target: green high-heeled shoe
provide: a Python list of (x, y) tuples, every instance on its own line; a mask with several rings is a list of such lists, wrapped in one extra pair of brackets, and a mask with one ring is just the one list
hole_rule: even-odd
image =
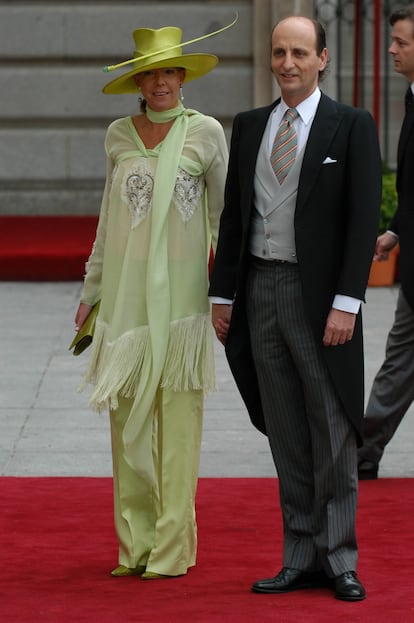
[(146, 567), (142, 565), (138, 566), (134, 568), (130, 568), (123, 565), (119, 565), (119, 566), (110, 572), (113, 577), (126, 577), (131, 576), (142, 575), (145, 571)]
[(141, 576), (142, 579), (145, 580), (164, 579), (168, 579), (176, 576), (165, 575), (154, 572), (149, 571), (145, 571)]

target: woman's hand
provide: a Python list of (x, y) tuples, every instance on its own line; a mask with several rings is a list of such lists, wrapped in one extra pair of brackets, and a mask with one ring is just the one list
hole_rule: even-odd
[(92, 308), (92, 306), (85, 303), (80, 303), (75, 317), (75, 329), (76, 331), (80, 330), (88, 316)]

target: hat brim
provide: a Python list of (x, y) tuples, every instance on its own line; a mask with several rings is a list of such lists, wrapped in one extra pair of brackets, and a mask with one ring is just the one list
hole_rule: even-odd
[(200, 54), (193, 54), (181, 55), (156, 62), (148, 64), (141, 68), (136, 68), (128, 72), (106, 84), (101, 91), (106, 94), (118, 94), (135, 93), (141, 90), (134, 80), (134, 76), (140, 73), (154, 69), (168, 67), (181, 67), (186, 70), (185, 83), (198, 78), (206, 74), (214, 68), (219, 60), (217, 56), (210, 54), (198, 53)]

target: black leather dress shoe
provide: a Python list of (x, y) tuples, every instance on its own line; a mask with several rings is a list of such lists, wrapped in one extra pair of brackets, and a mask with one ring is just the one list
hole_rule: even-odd
[(283, 567), (279, 574), (272, 578), (259, 580), (252, 585), (252, 591), (256, 593), (284, 593), (300, 589), (319, 587), (326, 585), (327, 577), (321, 572), (311, 572), (285, 567)]
[(365, 460), (361, 460), (358, 464), (358, 480), (372, 480), (378, 478), (378, 464), (370, 461)]
[(348, 571), (335, 578), (334, 577), (335, 596), (337, 599), (347, 601), (359, 601), (366, 598), (366, 591), (362, 584), (357, 577), (356, 573), (352, 571)]

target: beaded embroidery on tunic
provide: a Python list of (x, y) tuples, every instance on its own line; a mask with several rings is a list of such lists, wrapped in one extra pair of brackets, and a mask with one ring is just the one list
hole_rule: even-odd
[(154, 178), (151, 169), (143, 164), (138, 164), (127, 171), (124, 176), (121, 189), (121, 197), (128, 207), (132, 218), (131, 228), (134, 229), (141, 221), (145, 219), (151, 208), (154, 183)]
[(174, 190), (173, 202), (174, 206), (180, 214), (184, 223), (187, 223), (192, 217), (198, 205), (200, 205), (200, 201), (204, 192), (205, 185), (203, 176), (195, 176), (190, 174), (183, 169), (179, 168), (177, 172), (177, 178)]
[[(128, 208), (132, 218), (131, 226), (133, 230), (141, 222), (145, 219), (151, 209), (154, 184), (154, 178), (151, 169), (140, 163), (128, 170), (125, 174), (122, 182), (121, 197)], [(184, 223), (189, 222), (200, 203), (205, 189), (205, 185), (203, 176), (195, 176), (190, 174), (180, 167), (177, 172), (177, 177), (174, 189), (173, 200), (173, 204), (179, 213)]]

